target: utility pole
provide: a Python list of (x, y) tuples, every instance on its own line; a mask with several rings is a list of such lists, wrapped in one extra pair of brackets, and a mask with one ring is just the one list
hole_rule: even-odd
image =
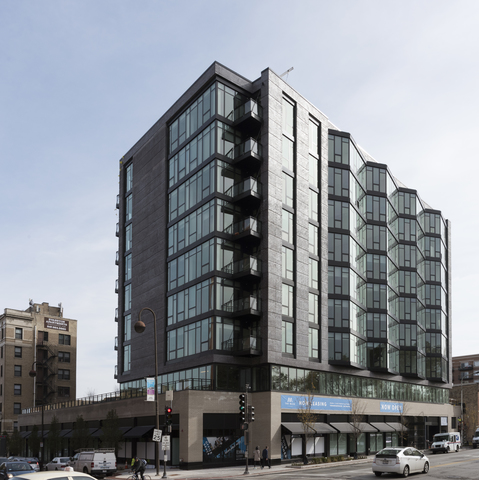
[(249, 474), (248, 465), (248, 456), (249, 434), (248, 430), (249, 424), (254, 421), (254, 407), (248, 403), (248, 392), (250, 388), (249, 384), (246, 384), (245, 389), (245, 393), (239, 395), (240, 424), (244, 432), (244, 441), (245, 447), (246, 465), (244, 474)]

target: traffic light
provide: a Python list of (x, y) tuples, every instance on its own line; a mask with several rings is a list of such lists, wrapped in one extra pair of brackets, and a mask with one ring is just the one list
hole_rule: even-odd
[(165, 407), (165, 413), (166, 423), (167, 425), (171, 425), (172, 423), (172, 408), (170, 407)]
[(241, 423), (245, 423), (246, 421), (246, 395), (244, 394), (240, 394), (239, 397), (239, 405), (240, 417), (240, 421)]
[(248, 407), (249, 411), (248, 420), (250, 422), (254, 422), (255, 418), (254, 406), (250, 405)]

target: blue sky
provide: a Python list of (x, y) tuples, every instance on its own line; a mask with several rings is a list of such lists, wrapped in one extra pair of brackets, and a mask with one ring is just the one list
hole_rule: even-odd
[(0, 7), (0, 137), (2, 182), (0, 308), (27, 309), (30, 297), (36, 302), (63, 303), (65, 316), (78, 319), (78, 396), (112, 391), (117, 387), (114, 378), (116, 324), (114, 320), (117, 239), (115, 233), (119, 159), (213, 61), (218, 61), (254, 81), (266, 67), (280, 74), (294, 67), (285, 79), (341, 129), (347, 131), (379, 162), (388, 164), (393, 174), (452, 222), (453, 355), (479, 353), (475, 335), (478, 314), (475, 301), (479, 280), (477, 189), (479, 169), (473, 140), (479, 130), (478, 106), (479, 10), (478, 1), (404, 0), (309, 1), (259, 0), (251, 1), (163, 0), (2, 0)]

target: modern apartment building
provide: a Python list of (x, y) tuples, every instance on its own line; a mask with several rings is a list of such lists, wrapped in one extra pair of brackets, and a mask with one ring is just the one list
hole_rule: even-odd
[(18, 417), (24, 409), (37, 405), (46, 405), (76, 398), (76, 360), (77, 320), (64, 318), (62, 306), (52, 307), (47, 303), (37, 304), (31, 301), (29, 308), (25, 311), (6, 308), (0, 318), (0, 428), (2, 432), (11, 432), (18, 427)]
[[(155, 342), (158, 348), (158, 379), (160, 391), (175, 390), (174, 413), (179, 416), (171, 442), (185, 465), (234, 460), (235, 450), (244, 449), (238, 413), (238, 395), (249, 386), (248, 403), (256, 407), (256, 420), (249, 429), (251, 443), (270, 446), (273, 462), (303, 454), (328, 454), (373, 451), (397, 443), (407, 428), (411, 443), (421, 446), (442, 428), (455, 427), (448, 393), (451, 387), (450, 224), (438, 211), (424, 202), (415, 189), (404, 186), (384, 163), (378, 163), (346, 133), (272, 71), (266, 68), (254, 82), (215, 62), (120, 160), (118, 251), (118, 355), (117, 376), (122, 394), (145, 387), (145, 377), (155, 375)], [(318, 415), (313, 438), (306, 438), (298, 415), (308, 393), (314, 396), (312, 408)], [(354, 437), (354, 413), (361, 412), (360, 438)], [(141, 316), (146, 333), (136, 333), (134, 327), (141, 309)]]

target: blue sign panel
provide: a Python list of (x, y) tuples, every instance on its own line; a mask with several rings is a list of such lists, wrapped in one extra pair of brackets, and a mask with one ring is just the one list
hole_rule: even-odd
[[(343, 411), (351, 411), (351, 400), (338, 398), (330, 398), (311, 396), (311, 410)], [(281, 409), (303, 409), (307, 406), (308, 400), (308, 396), (281, 395)]]
[(403, 403), (393, 402), (380, 402), (380, 412), (389, 413), (401, 413), (403, 410)]

